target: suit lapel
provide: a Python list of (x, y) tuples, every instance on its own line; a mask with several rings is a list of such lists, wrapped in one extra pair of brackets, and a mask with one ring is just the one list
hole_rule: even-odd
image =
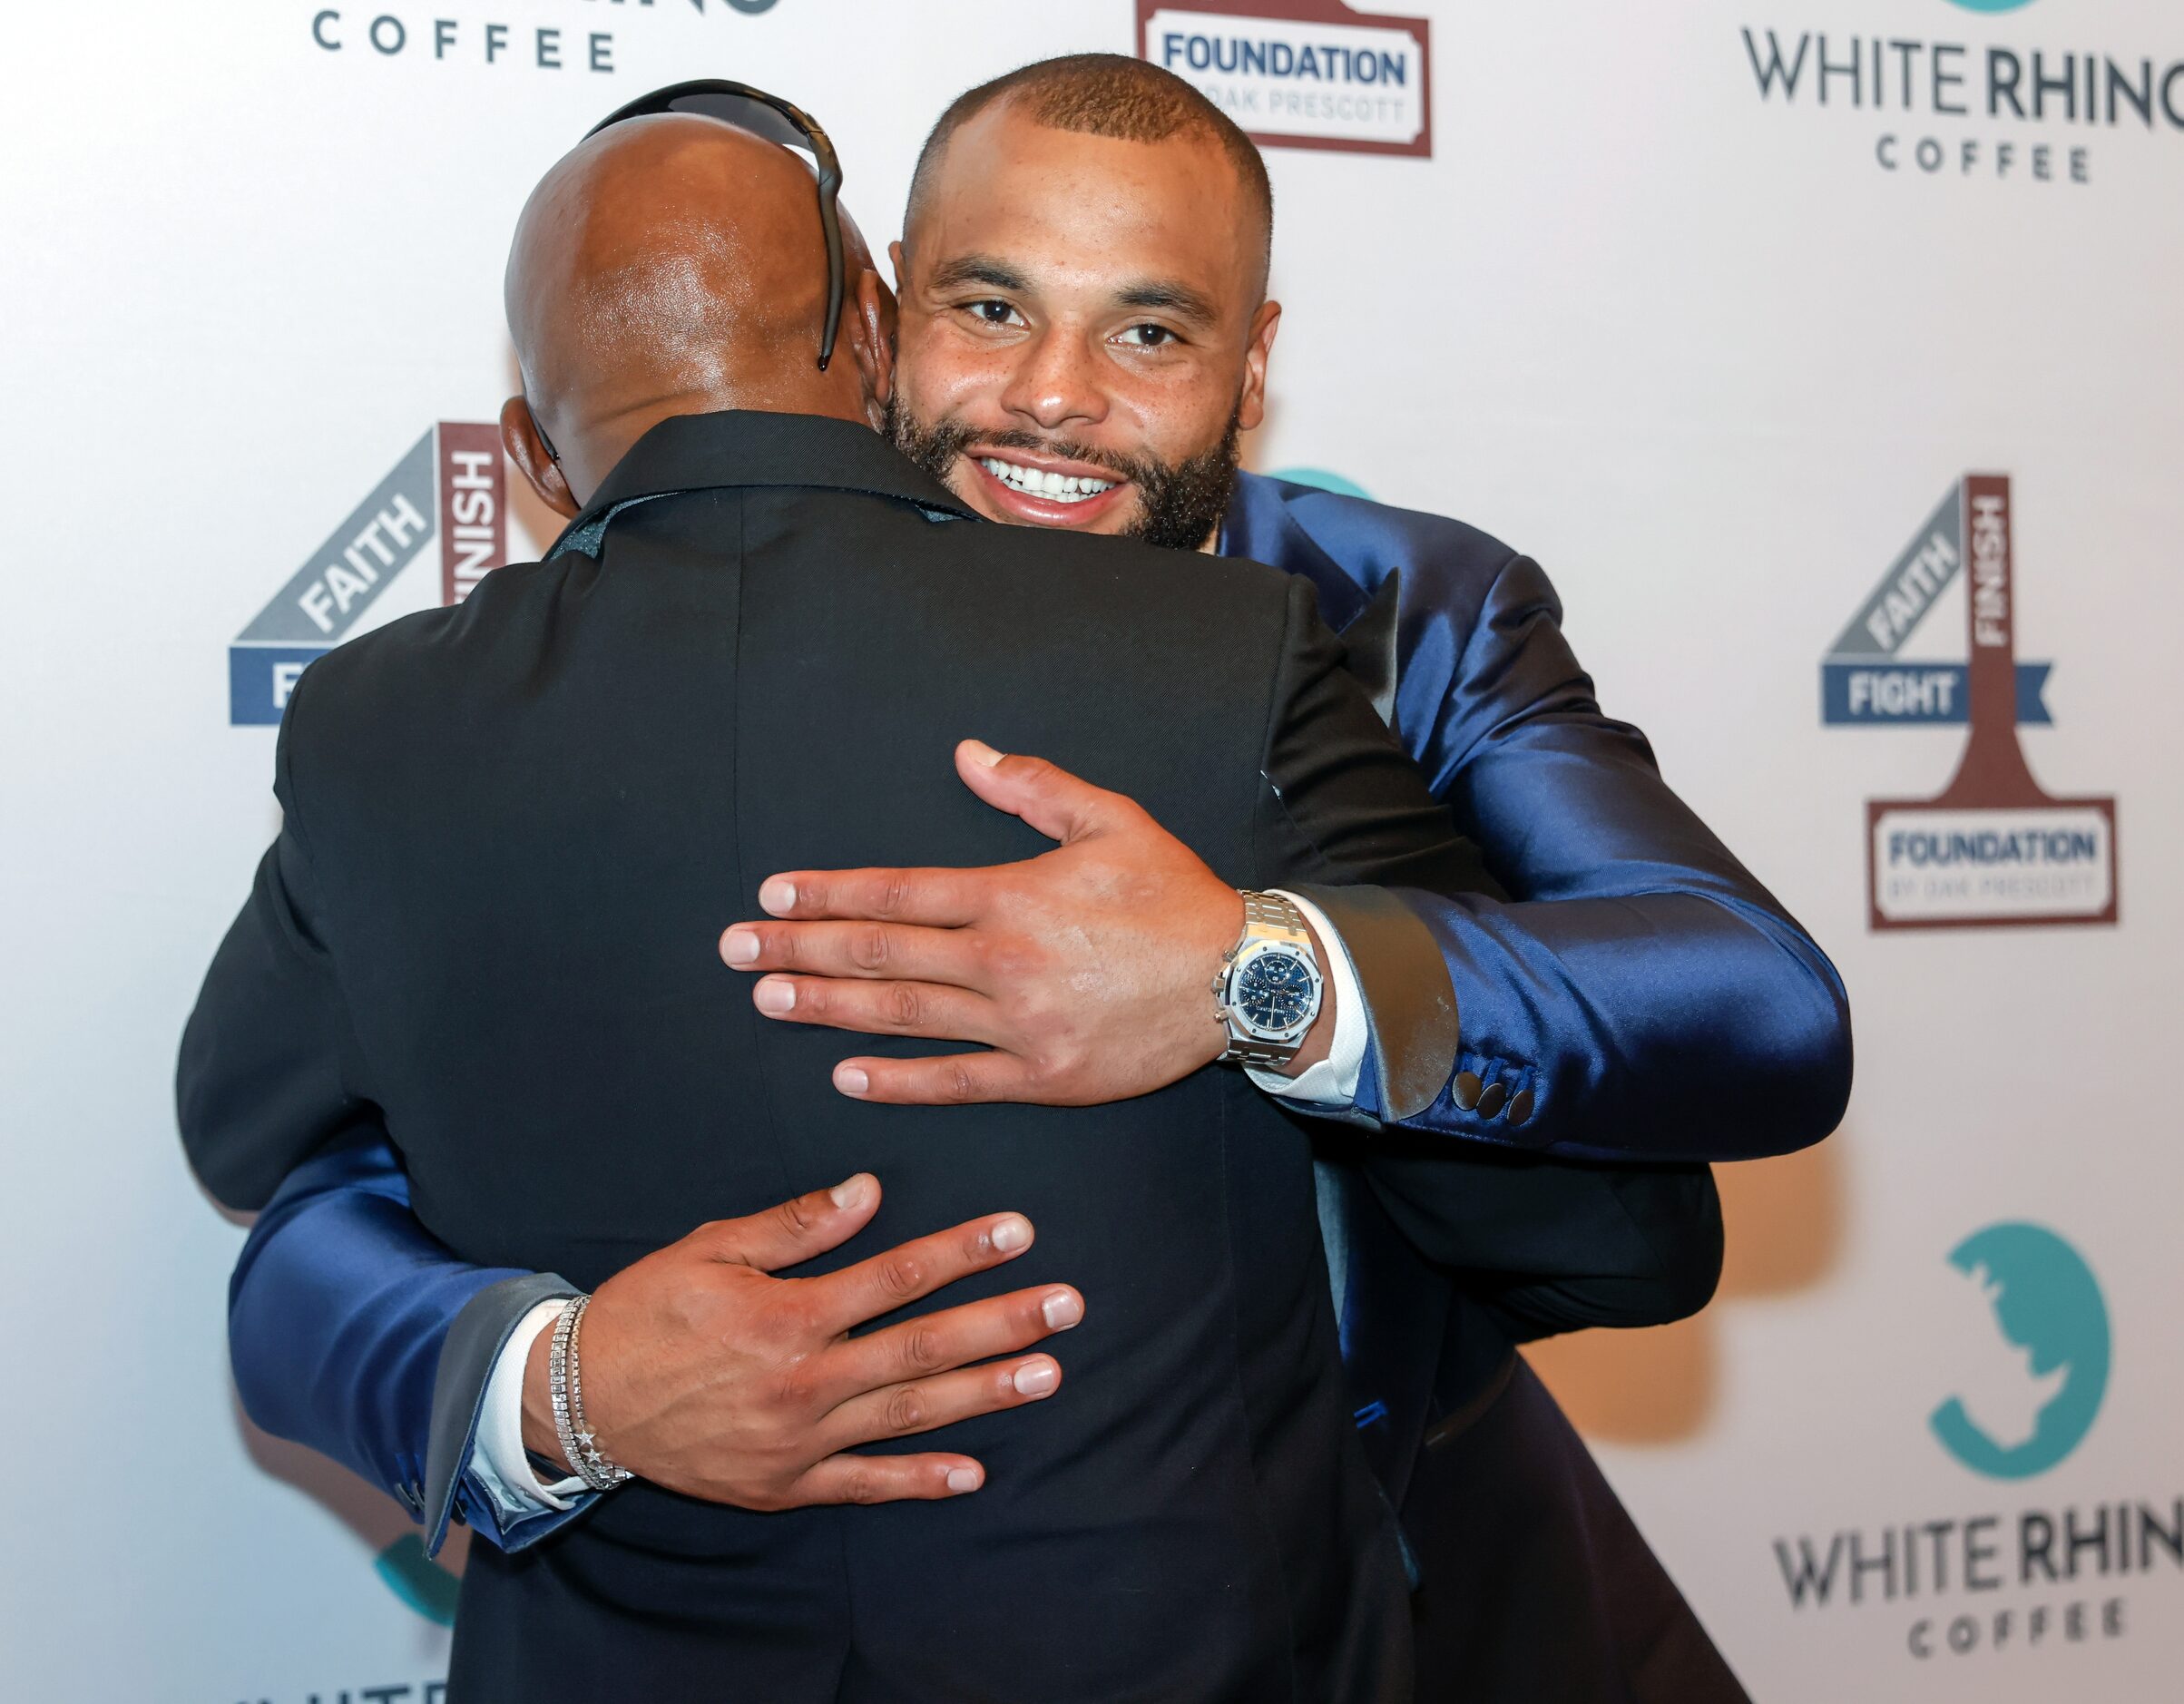
[(1317, 590), (1322, 618), (1331, 629), (1341, 633), (1366, 608), (1366, 592), (1298, 524), (1288, 511), (1280, 483), (1260, 475), (1239, 473), (1218, 544), (1219, 554), (1251, 559), (1308, 579)]
[(1396, 732), (1396, 694), (1399, 679), (1400, 570), (1390, 570), (1376, 592), (1369, 594), (1292, 516), (1278, 483), (1258, 475), (1241, 474), (1217, 545), (1221, 555), (1253, 559), (1309, 580), (1317, 591), (1322, 620), (1346, 641), (1346, 666), (1365, 690), (1384, 722)]

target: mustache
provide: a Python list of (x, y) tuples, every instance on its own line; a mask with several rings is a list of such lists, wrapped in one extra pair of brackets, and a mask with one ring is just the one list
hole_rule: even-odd
[(886, 404), (884, 427), (892, 444), (939, 483), (947, 484), (973, 441), (995, 451), (1016, 450), (1042, 452), (1097, 468), (1135, 486), (1140, 512), (1124, 534), (1160, 547), (1195, 550), (1217, 531), (1229, 503), (1239, 459), (1240, 400), (1232, 407), (1227, 427), (1217, 444), (1170, 464), (1154, 455), (1106, 450), (1063, 436), (1014, 426), (978, 431), (961, 420), (946, 420), (926, 427), (912, 418), (897, 390)]

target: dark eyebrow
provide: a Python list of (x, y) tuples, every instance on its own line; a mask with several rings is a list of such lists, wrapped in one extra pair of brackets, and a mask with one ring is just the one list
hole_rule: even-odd
[(929, 288), (941, 290), (952, 289), (965, 284), (979, 284), (1004, 290), (1024, 292), (1031, 289), (1029, 278), (1016, 269), (994, 257), (974, 254), (956, 258), (939, 265), (929, 282)]
[(1130, 285), (1116, 294), (1119, 305), (1128, 308), (1171, 311), (1203, 325), (1213, 325), (1219, 317), (1213, 304), (1200, 294), (1180, 283), (1160, 280), (1145, 280)]

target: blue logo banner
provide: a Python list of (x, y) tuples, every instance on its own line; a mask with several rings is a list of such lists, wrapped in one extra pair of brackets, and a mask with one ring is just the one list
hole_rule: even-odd
[(329, 646), (285, 646), (238, 643), (230, 648), (230, 726), (270, 726), (279, 724), (289, 696), (305, 666), (328, 651)]
[[(1964, 725), (1967, 720), (1967, 664), (1911, 663), (1831, 661), (1822, 663), (1822, 712), (1826, 725)], [(2018, 725), (2052, 726), (2052, 717), (2042, 697), (2052, 666), (2047, 662), (2018, 662), (2015, 666), (2015, 708)]]

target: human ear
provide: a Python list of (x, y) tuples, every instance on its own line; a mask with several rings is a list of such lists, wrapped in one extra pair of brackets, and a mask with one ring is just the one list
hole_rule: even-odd
[(573, 518), (582, 507), (568, 484), (564, 473), (550, 453), (525, 397), (520, 394), (506, 400), (500, 416), (503, 446), (508, 456), (532, 489), (550, 510), (564, 518)]
[(1253, 430), (1264, 421), (1267, 371), (1281, 314), (1280, 303), (1269, 300), (1261, 304), (1254, 315), (1248, 336), (1245, 375), (1238, 406), (1238, 421), (1240, 430)]
[(859, 372), (867, 408), (877, 430), (893, 388), (896, 350), (896, 303), (893, 293), (874, 269), (865, 269), (857, 275), (852, 298), (846, 305), (850, 347)]

